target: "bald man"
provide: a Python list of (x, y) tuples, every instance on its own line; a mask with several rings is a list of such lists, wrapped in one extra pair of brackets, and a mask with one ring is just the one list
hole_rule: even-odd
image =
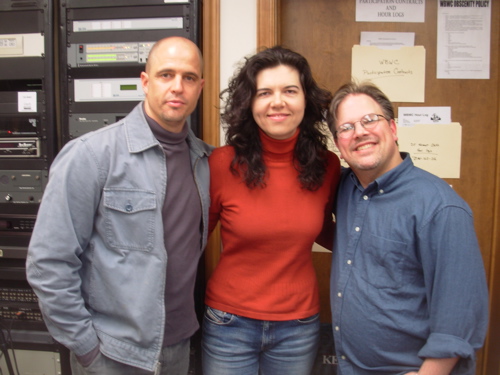
[(203, 63), (200, 50), (192, 41), (178, 36), (159, 40), (152, 48), (141, 81), (146, 99), (137, 105), (128, 116), (116, 123), (71, 141), (61, 150), (52, 166), (29, 247), (26, 267), (28, 280), (38, 296), (45, 322), (52, 336), (71, 351), (71, 367), (74, 375), (93, 374), (105, 375), (150, 374), (186, 375), (189, 367), (190, 338), (199, 327), (195, 312), (193, 294), (198, 262), (207, 240), (209, 196), (209, 170), (207, 160), (212, 148), (195, 137), (186, 120), (195, 109), (204, 84), (202, 76)]

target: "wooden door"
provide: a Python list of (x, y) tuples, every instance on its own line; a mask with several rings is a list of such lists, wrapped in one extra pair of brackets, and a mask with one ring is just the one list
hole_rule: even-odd
[[(415, 32), (415, 44), (424, 46), (426, 51), (425, 103), (394, 103), (396, 111), (399, 106), (451, 106), (453, 120), (461, 123), (463, 128), (462, 139), (461, 178), (446, 180), (468, 203), (474, 212), (476, 229), (489, 281), (491, 297), (491, 322), (486, 346), (479, 354), (477, 374), (499, 375), (500, 364), (500, 277), (495, 276), (500, 269), (500, 208), (499, 105), (499, 48), (500, 2), (492, 1), (491, 38), (491, 61), (490, 80), (474, 80), (436, 79), (437, 19), (437, 0), (426, 0), (425, 23), (403, 23), (355, 22), (355, 0), (286, 0), (276, 1), (262, 0), (268, 9), (271, 2), (278, 11), (278, 42), (304, 55), (310, 63), (317, 82), (333, 91), (351, 78), (351, 47), (359, 43), (360, 31), (382, 31)], [(330, 320), (328, 294), (330, 254), (315, 253), (315, 264), (321, 285), (322, 305), (322, 320)]]

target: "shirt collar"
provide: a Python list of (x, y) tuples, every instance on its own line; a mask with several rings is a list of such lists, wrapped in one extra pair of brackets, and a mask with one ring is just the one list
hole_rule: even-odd
[(293, 159), (294, 150), (299, 137), (300, 129), (298, 128), (293, 136), (289, 138), (281, 140), (273, 138), (269, 136), (259, 128), (259, 133), (260, 139), (262, 143), (263, 153), (264, 158), (269, 161), (288, 161)]
[(387, 192), (397, 185), (401, 177), (409, 171), (414, 165), (408, 152), (400, 152), (401, 158), (404, 160), (399, 165), (382, 175), (376, 179), (365, 188), (361, 184), (353, 171), (349, 167), (349, 175), (352, 181), (355, 185), (361, 192), (368, 193), (374, 191), (383, 191)]
[[(155, 137), (146, 119), (144, 110), (143, 109), (143, 102), (140, 102), (124, 119), (126, 136), (129, 152), (134, 153), (142, 152), (153, 147), (159, 146), (159, 142)], [(190, 147), (190, 150), (200, 157), (207, 156), (211, 153), (213, 147), (199, 140), (189, 126), (187, 126), (187, 141)]]

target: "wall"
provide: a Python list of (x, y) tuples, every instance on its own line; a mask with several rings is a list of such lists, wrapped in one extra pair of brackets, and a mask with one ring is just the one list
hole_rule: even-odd
[[(220, 20), (220, 88), (222, 90), (227, 87), (228, 82), (238, 65), (243, 59), (243, 57), (254, 53), (256, 49), (257, 29), (257, 0), (220, 0), (221, 11)], [(221, 128), (220, 137), (220, 144), (224, 144), (224, 135)]]

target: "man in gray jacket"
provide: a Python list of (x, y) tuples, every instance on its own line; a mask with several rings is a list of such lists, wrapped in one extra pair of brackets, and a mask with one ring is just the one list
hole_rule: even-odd
[(198, 262), (207, 239), (209, 196), (209, 172), (207, 159), (211, 148), (195, 137), (186, 120), (195, 108), (203, 87), (201, 52), (192, 41), (179, 37), (171, 37), (158, 41), (151, 51), (141, 80), (146, 100), (136, 106), (128, 116), (116, 123), (71, 141), (61, 150), (51, 168), (48, 185), (44, 194), (31, 240), (27, 260), (27, 278), (38, 296), (46, 325), (55, 339), (70, 349), (73, 374), (123, 375), (128, 374), (188, 374), (190, 338), (199, 327), (194, 308), (193, 293)]

